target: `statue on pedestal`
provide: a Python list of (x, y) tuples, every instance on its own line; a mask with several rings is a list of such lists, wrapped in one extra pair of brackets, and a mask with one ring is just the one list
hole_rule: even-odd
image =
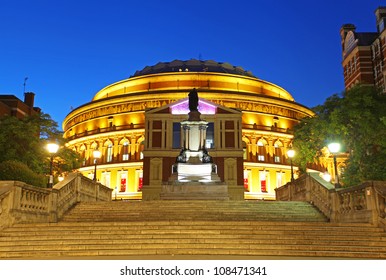
[(198, 99), (199, 101), (198, 94), (196, 88), (193, 88), (191, 92), (190, 92), (188, 96), (189, 96), (189, 109), (191, 112), (196, 111), (198, 111)]

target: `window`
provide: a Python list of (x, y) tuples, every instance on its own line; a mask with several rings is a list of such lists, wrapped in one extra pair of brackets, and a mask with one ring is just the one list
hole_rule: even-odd
[(130, 160), (129, 159), (129, 143), (127, 140), (125, 143), (124, 141), (122, 153), (123, 154), (122, 159), (124, 161)]
[(121, 172), (120, 171), (119, 186), (119, 192), (126, 192), (127, 188), (127, 172), (123, 172), (125, 171)]
[(282, 186), (283, 184), (283, 173), (281, 172), (276, 172), (276, 188), (278, 188)]
[(264, 161), (265, 159), (265, 151), (264, 142), (261, 140), (259, 140), (257, 144), (258, 148), (258, 161)]
[(172, 147), (173, 149), (177, 149), (181, 148), (181, 124), (177, 122), (174, 122), (173, 125), (173, 140)]
[(111, 115), (108, 119), (108, 127), (111, 128), (113, 127), (113, 118)]
[(111, 174), (110, 172), (103, 172), (102, 174), (101, 183), (110, 188)]
[(267, 191), (267, 172), (265, 171), (259, 171), (259, 175), (260, 183), (261, 192), (262, 192), (266, 193)]
[(106, 161), (108, 162), (112, 162), (113, 154), (113, 145), (110, 143), (107, 148), (107, 152)]
[(140, 154), (140, 158), (141, 160), (144, 159), (144, 154), (143, 153), (144, 147), (144, 143), (145, 145), (144, 140), (142, 143), (141, 141), (139, 148)]
[(249, 185), (249, 180), (250, 170), (244, 170), (243, 179), (244, 177), (244, 191), (248, 191), (250, 190)]
[(80, 148), (80, 155), (82, 159), (82, 166), (85, 166), (86, 164), (86, 148), (83, 144)]
[(382, 18), (379, 24), (379, 32), (382, 32), (384, 30), (385, 26), (385, 18)]
[(243, 146), (243, 159), (246, 160), (248, 159), (247, 147), (247, 143), (244, 141), (242, 142)]
[(274, 162), (276, 163), (280, 163), (282, 158), (282, 149), (283, 145), (279, 140), (275, 142), (274, 146), (275, 150), (274, 152), (275, 156), (274, 157)]
[(143, 170), (136, 170), (136, 178), (138, 178), (138, 186), (137, 190), (138, 192), (142, 191), (143, 185)]
[(346, 37), (344, 47), (345, 45), (345, 52), (347, 53), (352, 50), (352, 49), (355, 45), (355, 36), (353, 32), (352, 31), (348, 33)]
[(208, 149), (214, 148), (214, 124), (215, 123), (211, 122), (207, 125), (206, 140), (205, 147)]

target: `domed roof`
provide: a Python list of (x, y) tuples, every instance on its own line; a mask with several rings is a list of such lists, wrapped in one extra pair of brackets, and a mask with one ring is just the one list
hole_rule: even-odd
[(252, 74), (252, 72), (244, 70), (241, 66), (234, 66), (226, 62), (222, 63), (211, 60), (205, 60), (205, 61), (194, 59), (189, 60), (174, 60), (171, 62), (160, 62), (153, 66), (147, 66), (141, 70), (135, 72), (132, 77), (135, 77), (152, 74), (174, 72), (208, 72), (225, 73), (257, 78)]

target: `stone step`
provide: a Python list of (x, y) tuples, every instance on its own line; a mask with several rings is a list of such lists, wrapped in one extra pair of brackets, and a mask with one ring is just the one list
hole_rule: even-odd
[[(110, 231), (110, 232), (81, 233), (77, 232), (71, 232), (61, 235), (57, 234), (45, 235), (32, 235), (28, 236), (24, 235), (8, 236), (1, 238), (0, 242), (1, 246), (5, 246), (19, 244), (18, 242), (24, 242), (30, 244), (43, 239), (48, 242), (53, 241), (58, 241), (60, 245), (63, 242), (83, 242), (86, 240), (93, 240), (97, 243), (105, 240), (109, 243), (114, 243), (110, 240), (112, 235), (120, 242), (130, 242), (134, 240), (137, 242), (143, 242), (143, 240), (151, 240), (162, 239), (165, 243), (174, 241), (171, 240), (182, 240), (180, 241), (192, 240), (195, 242), (205, 242), (202, 240), (207, 240), (207, 242), (218, 240), (223, 240), (223, 242), (240, 242), (240, 240), (246, 240), (253, 243), (257, 240), (257, 242), (275, 243), (286, 242), (294, 242), (298, 244), (305, 244), (314, 243), (314, 239), (321, 243), (326, 242), (340, 242), (345, 244), (352, 243), (360, 244), (364, 243), (371, 244), (379, 244), (385, 246), (385, 237), (381, 235), (362, 236), (358, 235), (347, 235), (344, 240), (340, 235), (333, 235), (326, 237), (315, 234), (296, 234), (290, 235), (280, 232), (270, 233), (272, 232), (264, 232), (260, 234), (256, 234), (226, 233), (228, 232), (215, 233), (210, 231), (198, 233), (196, 232), (184, 232), (180, 233), (170, 232), (139, 232), (134, 234)], [(206, 237), (199, 237), (200, 234)]]
[(374, 227), (368, 224), (358, 224), (310, 223), (302, 222), (298, 223), (266, 222), (259, 222), (255, 221), (242, 223), (242, 221), (233, 222), (227, 221), (206, 222), (196, 221), (181, 221), (177, 222), (173, 221), (153, 222), (148, 222), (107, 223), (99, 222), (101, 223), (91, 222), (86, 223), (66, 222), (61, 222), (57, 224), (20, 224), (10, 228), (4, 229), (0, 234), (8, 233), (33, 234), (40, 234), (40, 232), (52, 232), (59, 231), (64, 232), (68, 230), (75, 231), (101, 231), (114, 229), (114, 231), (128, 231), (126, 232), (141, 230), (201, 230), (205, 229), (225, 231), (227, 230), (236, 231), (258, 232), (265, 231), (284, 231), (290, 234), (299, 231), (305, 232), (310, 231), (318, 233), (321, 232), (331, 232), (332, 235), (337, 232), (347, 234), (351, 233), (365, 234), (376, 233), (383, 234), (382, 229)]
[(236, 244), (243, 244), (256, 245), (263, 244), (267, 245), (271, 244), (278, 245), (308, 245), (331, 246), (378, 247), (378, 251), (386, 252), (386, 241), (385, 239), (377, 241), (372, 239), (360, 240), (356, 238), (352, 240), (345, 240), (328, 238), (315, 240), (314, 238), (305, 238), (301, 239), (292, 237), (276, 239), (274, 238), (259, 238), (253, 239), (256, 237), (263, 237), (261, 236), (241, 236), (250, 239), (239, 240), (240, 236), (232, 235), (218, 237), (202, 238), (197, 238), (196, 236), (188, 235), (185, 237), (174, 235), (169, 235), (165, 237), (161, 237), (154, 235), (145, 235), (140, 238), (133, 238), (120, 235), (118, 240), (111, 240), (111, 238), (99, 239), (101, 238), (93, 238), (93, 236), (87, 236), (90, 238), (77, 238), (78, 236), (64, 238), (55, 238), (44, 240), (39, 239), (33, 240), (27, 240), (24, 238), (20, 242), (20, 238), (5, 239), (0, 242), (0, 251), (7, 251), (12, 242), (13, 249), (15, 250), (20, 247), (28, 250), (30, 246), (48, 246), (52, 248), (56, 246), (81, 245), (81, 246), (88, 245), (120, 245), (124, 242), (126, 244), (184, 244), (235, 244), (235, 239), (239, 239)]
[(40, 251), (38, 257), (35, 251), (27, 251), (17, 252), (13, 251), (7, 252), (1, 257), (8, 259), (64, 259), (79, 258), (106, 259), (110, 258), (119, 259), (126, 259), (133, 255), (137, 260), (139, 256), (149, 256), (152, 258), (155, 256), (169, 258), (174, 258), (177, 256), (190, 256), (193, 260), (195, 256), (199, 256), (199, 259), (203, 259), (203, 256), (235, 257), (237, 256), (246, 257), (250, 256), (256, 259), (260, 258), (265, 259), (270, 258), (292, 258), (296, 259), (303, 258), (318, 258), (357, 259), (385, 259), (386, 255), (382, 252), (350, 251), (337, 251), (291, 250), (278, 249), (276, 250), (259, 248), (259, 250), (231, 249), (202, 249), (191, 248), (187, 249), (129, 249), (121, 250), (117, 249), (95, 250), (56, 250)]
[[(356, 251), (382, 253), (386, 256), (386, 248), (379, 246), (364, 246), (341, 244), (337, 245), (329, 244), (290, 244), (282, 243), (278, 244), (256, 243), (205, 243), (187, 243), (181, 240), (181, 242), (175, 243), (157, 243), (155, 242), (151, 243), (115, 244), (118, 250), (131, 250), (135, 249), (139, 250), (144, 249), (153, 249), (157, 250), (162, 249), (222, 249), (245, 250), (280, 250), (323, 251), (339, 251), (343, 252), (348, 251)], [(26, 252), (30, 251), (34, 252), (54, 250), (57, 248), (59, 250), (64, 248), (68, 251), (79, 250), (83, 250), (87, 251), (92, 250), (108, 250), (115, 246), (112, 244), (85, 244), (60, 244), (62, 246), (49, 244), (40, 245), (34, 244), (35, 245), (22, 246), (18, 245), (12, 247), (12, 251)], [(7, 248), (0, 247), (0, 252), (8, 252)]]
[(311, 209), (314, 207), (306, 203), (300, 204), (276, 204), (270, 202), (264, 203), (249, 202), (247, 201), (241, 204), (233, 201), (225, 201), (221, 203), (212, 200), (207, 203), (202, 203), (193, 204), (188, 202), (185, 204), (181, 204), (181, 200), (176, 203), (176, 200), (167, 202), (171, 205), (163, 205), (159, 203), (151, 203), (147, 204), (142, 202), (131, 202), (119, 201), (108, 204), (106, 203), (95, 203), (90, 205), (82, 203), (77, 206), (77, 209), (90, 209), (94, 208), (96, 209), (100, 208), (107, 209), (124, 209), (130, 207), (130, 208), (151, 209), (157, 207), (161, 207), (164, 209), (176, 209), (174, 208), (183, 209), (195, 208), (200, 209), (211, 209), (220, 208), (232, 209), (233, 206), (236, 209), (254, 209), (258, 210), (265, 209), (290, 210), (307, 209)]
[[(64, 238), (65, 235), (70, 235), (80, 237), (81, 235), (88, 236), (86, 235), (95, 236), (105, 234), (110, 235), (108, 234), (123, 235), (133, 235), (137, 234), (150, 236), (165, 235), (179, 235), (183, 234), (188, 235), (226, 235), (249, 236), (254, 235), (255, 239), (265, 235), (270, 235), (272, 238), (283, 235), (304, 237), (305, 236), (318, 236), (329, 233), (326, 231), (303, 231), (299, 230), (290, 232), (285, 230), (251, 230), (248, 234), (248, 231), (242, 230), (199, 229), (144, 229), (128, 231), (128, 230), (85, 230), (77, 229), (79, 230), (70, 230), (56, 231), (36, 232), (34, 235), (32, 231), (22, 233), (14, 232), (2, 233), (1, 237), (8, 237), (10, 233), (14, 233), (12, 237), (17, 237), (21, 238), (25, 237), (30, 238), (34, 236), (58, 235), (59, 234)], [(378, 237), (384, 237), (383, 233), (375, 232), (371, 233), (363, 232), (350, 232), (339, 231), (330, 236), (340, 236), (345, 233), (345, 238), (354, 238), (363, 234), (367, 234), (369, 238)]]
[(209, 255), (218, 256), (289, 257), (302, 257), (386, 259), (386, 233), (380, 229), (364, 223), (327, 223), (325, 217), (311, 205), (305, 203), (225, 201), (185, 201), (174, 200), (161, 202), (125, 201), (105, 203), (83, 203), (76, 206), (58, 223), (18, 224), (0, 231), (0, 259), (41, 259), (64, 258), (123, 258), (134, 255), (137, 259), (146, 256), (205, 256)]
[(66, 221), (109, 221), (113, 220), (118, 221), (149, 220), (195, 220), (199, 219), (206, 220), (255, 220), (308, 221), (326, 221), (326, 217), (311, 205), (303, 202), (266, 202), (244, 201), (207, 201), (203, 200), (191, 201), (185, 201), (175, 200), (166, 202), (162, 201), (152, 201), (148, 202), (138, 201), (120, 201), (112, 203), (99, 202), (84, 204), (80, 204), (69, 213), (63, 220)]

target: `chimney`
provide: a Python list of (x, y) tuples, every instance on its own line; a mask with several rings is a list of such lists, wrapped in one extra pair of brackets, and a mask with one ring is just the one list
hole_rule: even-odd
[(32, 108), (33, 108), (34, 104), (34, 100), (35, 94), (32, 92), (26, 92), (24, 95), (24, 103), (28, 106)]

